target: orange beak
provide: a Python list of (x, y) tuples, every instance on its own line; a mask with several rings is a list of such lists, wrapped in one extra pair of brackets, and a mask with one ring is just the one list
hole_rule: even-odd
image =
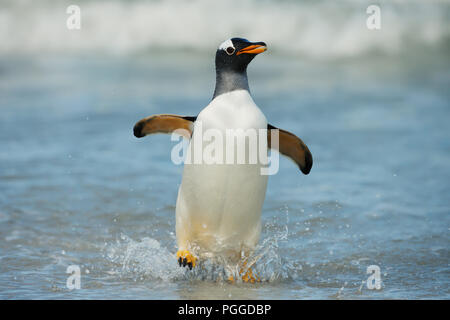
[(235, 54), (238, 55), (245, 53), (258, 54), (263, 52), (267, 50), (267, 47), (262, 45), (250, 45), (240, 50)]

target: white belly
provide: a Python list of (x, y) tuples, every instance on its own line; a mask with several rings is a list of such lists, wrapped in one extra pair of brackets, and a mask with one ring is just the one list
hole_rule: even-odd
[[(255, 164), (204, 164), (185, 164), (182, 181), (179, 191), (176, 208), (176, 228), (178, 245), (181, 249), (196, 248), (197, 254), (212, 254), (233, 251), (237, 252), (250, 249), (255, 246), (259, 238), (261, 227), (261, 212), (267, 185), (267, 175), (262, 175), (260, 170), (262, 166), (259, 161)], [(225, 129), (267, 129), (267, 120), (260, 110), (255, 104), (247, 91), (241, 90), (217, 96), (199, 115), (194, 127), (194, 132), (187, 154), (187, 158), (191, 157), (195, 146), (202, 142), (202, 149), (206, 147), (205, 142), (198, 141), (203, 137), (195, 134), (201, 122), (203, 131), (212, 128), (217, 129), (225, 135)], [(224, 160), (226, 156), (226, 147), (224, 142)]]

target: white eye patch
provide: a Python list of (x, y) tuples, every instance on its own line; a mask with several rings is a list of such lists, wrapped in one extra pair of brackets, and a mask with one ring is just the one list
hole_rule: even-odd
[(234, 46), (231, 40), (232, 39), (229, 39), (225, 41), (219, 46), (219, 50), (225, 50), (229, 47), (235, 48), (234, 47)]

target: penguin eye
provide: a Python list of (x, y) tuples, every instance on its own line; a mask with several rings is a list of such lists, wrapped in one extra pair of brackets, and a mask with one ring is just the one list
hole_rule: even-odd
[(230, 47), (227, 48), (226, 51), (228, 55), (232, 55), (234, 53), (235, 49), (235, 48), (230, 46)]

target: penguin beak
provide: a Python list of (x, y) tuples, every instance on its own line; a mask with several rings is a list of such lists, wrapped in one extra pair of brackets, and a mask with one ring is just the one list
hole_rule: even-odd
[(255, 55), (263, 52), (267, 50), (266, 44), (263, 42), (259, 42), (257, 43), (253, 43), (250, 45), (240, 50), (235, 54), (238, 55), (245, 53), (251, 54), (255, 54)]

